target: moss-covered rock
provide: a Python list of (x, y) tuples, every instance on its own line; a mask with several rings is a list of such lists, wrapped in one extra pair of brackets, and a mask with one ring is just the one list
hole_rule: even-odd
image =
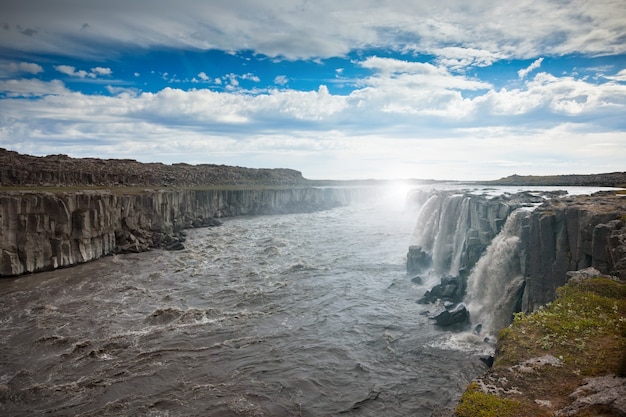
[[(625, 402), (620, 400), (626, 374), (626, 283), (606, 278), (594, 278), (575, 282), (571, 282), (558, 290), (558, 298), (538, 311), (528, 315), (518, 314), (511, 325), (500, 332), (494, 366), (488, 373), (468, 386), (456, 410), (456, 414), (463, 417), (484, 416), (552, 416), (626, 415)], [(597, 392), (582, 402), (574, 393), (591, 391), (589, 384), (601, 377), (606, 377), (614, 383), (598, 389), (606, 392)]]

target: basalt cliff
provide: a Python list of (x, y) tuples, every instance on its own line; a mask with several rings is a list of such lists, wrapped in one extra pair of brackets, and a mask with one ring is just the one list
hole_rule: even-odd
[(347, 204), (363, 191), (355, 188), (339, 187), (312, 187), (298, 171), (283, 169), (256, 169), (211, 165), (185, 165), (142, 164), (136, 161), (123, 160), (76, 159), (61, 155), (37, 158), (0, 149), (0, 276), (10, 276), (74, 265), (116, 253), (147, 251), (153, 248), (181, 249), (183, 245), (185, 228), (219, 225), (218, 218), (246, 215), (293, 213), (327, 209)]

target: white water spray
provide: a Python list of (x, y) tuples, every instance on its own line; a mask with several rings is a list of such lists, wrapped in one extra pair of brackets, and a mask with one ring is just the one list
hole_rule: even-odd
[(518, 296), (523, 284), (523, 278), (521, 274), (520, 253), (520, 237), (523, 218), (529, 215), (529, 210), (518, 209), (509, 216), (503, 229), (494, 239), (474, 268), (468, 279), (467, 295), (465, 301), (468, 307), (474, 325), (482, 324), (484, 331), (493, 333), (506, 326), (509, 322), (514, 311)]

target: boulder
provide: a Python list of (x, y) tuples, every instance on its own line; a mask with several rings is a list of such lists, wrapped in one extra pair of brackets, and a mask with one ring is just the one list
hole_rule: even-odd
[(430, 267), (432, 263), (432, 259), (430, 255), (426, 252), (419, 246), (410, 246), (407, 256), (407, 272), (410, 274), (418, 274), (426, 270)]
[(469, 312), (464, 304), (461, 303), (448, 309), (445, 308), (435, 313), (432, 318), (433, 318), (438, 326), (442, 327), (461, 326), (468, 325), (470, 316)]
[(442, 278), (440, 283), (425, 293), (423, 297), (417, 302), (421, 304), (435, 303), (438, 300), (457, 302), (461, 300), (463, 296), (462, 281), (461, 277), (453, 277), (447, 276)]
[(415, 284), (420, 285), (423, 283), (423, 280), (421, 276), (418, 275), (411, 278), (411, 282)]

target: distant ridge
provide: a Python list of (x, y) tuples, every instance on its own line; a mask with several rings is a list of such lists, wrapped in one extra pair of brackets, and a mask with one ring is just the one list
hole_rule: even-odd
[(52, 155), (41, 157), (26, 155), (0, 148), (0, 186), (27, 187), (33, 186), (56, 187), (70, 187), (95, 186), (104, 187), (119, 186), (180, 187), (231, 186), (243, 187), (254, 186), (298, 186), (307, 184), (307, 180), (303, 178), (301, 172), (290, 169), (261, 169), (209, 164), (193, 165), (182, 163), (170, 165), (159, 163), (142, 163), (135, 160), (124, 159), (73, 158), (66, 155)]
[(574, 174), (570, 175), (528, 176), (513, 175), (496, 180), (484, 182), (486, 184), (520, 186), (585, 186), (608, 187), (613, 187), (626, 188), (626, 172), (613, 172), (609, 173), (582, 175)]

